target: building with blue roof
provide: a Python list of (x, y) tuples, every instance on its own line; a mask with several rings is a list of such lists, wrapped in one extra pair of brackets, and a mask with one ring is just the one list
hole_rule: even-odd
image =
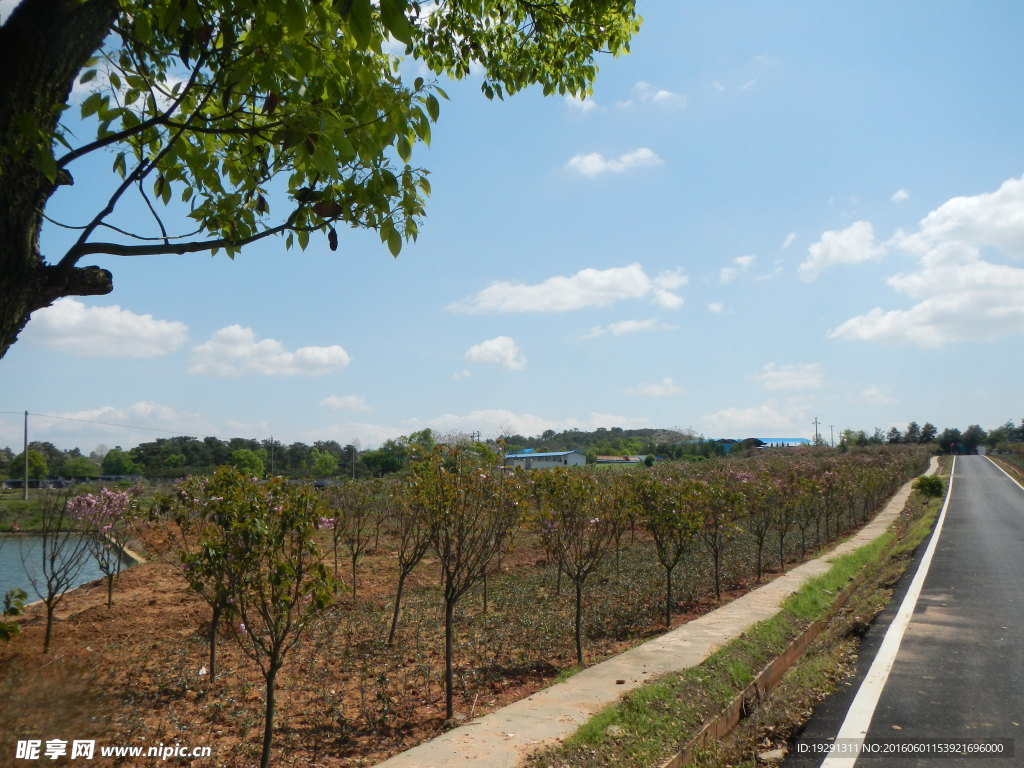
[(586, 462), (586, 456), (582, 451), (576, 450), (553, 452), (539, 452), (531, 450), (505, 455), (505, 466), (512, 467), (518, 466), (527, 469), (535, 469), (550, 468), (562, 466), (583, 466)]

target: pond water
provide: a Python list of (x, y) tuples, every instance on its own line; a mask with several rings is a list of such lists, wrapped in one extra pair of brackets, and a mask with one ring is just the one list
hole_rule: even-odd
[[(30, 573), (36, 577), (45, 593), (45, 589), (42, 585), (42, 560), (43, 554), (42, 537), (30, 534), (18, 535), (0, 535), (0, 601), (9, 589), (20, 587), (26, 591), (28, 604), (41, 598), (32, 589)], [(103, 574), (94, 558), (90, 554), (72, 584), (72, 588), (101, 577)], [(68, 550), (72, 549), (79, 538), (68, 542)], [(121, 569), (127, 568), (130, 562), (124, 562)]]

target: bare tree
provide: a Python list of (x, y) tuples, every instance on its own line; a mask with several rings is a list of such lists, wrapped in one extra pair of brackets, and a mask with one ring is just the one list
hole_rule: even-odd
[(394, 526), (394, 533), (397, 539), (397, 555), (399, 572), (392, 620), (387, 642), (389, 646), (393, 644), (399, 619), (405, 582), (412, 571), (423, 558), (431, 543), (431, 529), (425, 507), (412, 503), (408, 487), (398, 486), (388, 495), (386, 503)]
[(51, 643), (54, 614), (65, 593), (76, 585), (81, 572), (89, 560), (91, 545), (89, 537), (84, 534), (79, 523), (68, 512), (69, 493), (48, 493), (43, 496), (40, 531), (33, 538), (36, 548), (25, 546), (28, 540), (24, 537), (19, 540), (21, 547), (20, 554), (24, 570), (34, 592), (46, 606), (46, 623), (43, 648), (43, 653), (48, 653)]

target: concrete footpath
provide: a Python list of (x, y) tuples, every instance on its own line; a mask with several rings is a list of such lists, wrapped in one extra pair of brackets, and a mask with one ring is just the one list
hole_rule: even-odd
[[(660, 675), (698, 665), (712, 653), (759, 622), (775, 615), (786, 598), (800, 589), (806, 581), (829, 570), (831, 560), (869, 543), (885, 532), (901, 512), (912, 489), (909, 482), (898, 491), (879, 515), (848, 539), (822, 557), (800, 565), (767, 584), (699, 618), (582, 671), (568, 679), (454, 729), (378, 764), (379, 768), (511, 768), (521, 765), (527, 756), (543, 746), (564, 740), (600, 710), (617, 701), (623, 694), (641, 686)], [(937, 460), (933, 458), (928, 473), (936, 472)]]

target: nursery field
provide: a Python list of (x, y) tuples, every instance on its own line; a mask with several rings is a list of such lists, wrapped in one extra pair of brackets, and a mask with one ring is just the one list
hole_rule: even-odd
[(675, 464), (610, 473), (575, 470), (510, 473), (494, 470), (484, 454), (441, 450), (419, 463), (409, 477), (391, 482), (354, 482), (321, 492), (224, 474), (186, 481), (176, 496), (125, 515), (133, 546), (146, 552), (151, 561), (117, 575), (110, 606), (104, 579), (68, 594), (57, 607), (49, 652), (42, 653), (46, 611), (35, 605), (19, 620), (21, 633), (0, 647), (0, 755), (13, 756), (21, 739), (90, 739), (101, 745), (210, 747), (210, 756), (177, 762), (199, 766), (281, 765), (324, 766), (371, 765), (463, 721), (527, 695), (571, 672), (716, 607), (858, 527), (905, 481), (924, 470), (927, 453), (904, 448), (844, 453), (822, 450), (769, 452), (754, 458)]

